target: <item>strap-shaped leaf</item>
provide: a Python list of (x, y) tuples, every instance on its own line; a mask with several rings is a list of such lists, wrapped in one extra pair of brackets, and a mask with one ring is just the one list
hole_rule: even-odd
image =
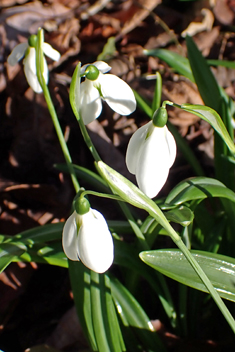
[(90, 274), (90, 270), (85, 267), (81, 262), (68, 260), (69, 264), (69, 268), (70, 280), (74, 297), (75, 304), (79, 319), (81, 325), (84, 333), (90, 343), (91, 347), (94, 351), (98, 351), (98, 349), (94, 330), (93, 325), (91, 311), (91, 303), (90, 280), (91, 282)]
[(217, 112), (207, 106), (200, 105), (182, 104), (180, 108), (196, 115), (202, 119), (208, 122), (217, 132), (227, 145), (230, 150), (234, 155), (235, 153), (235, 147), (234, 143), (229, 134), (221, 118)]
[(15, 243), (1, 243), (0, 252), (0, 272), (1, 272), (13, 261), (15, 257), (20, 255), (24, 253), (27, 249), (27, 248), (23, 243), (17, 242)]
[(91, 314), (93, 323), (94, 331), (98, 349), (98, 351), (109, 352), (121, 352), (125, 351), (125, 347), (118, 321), (116, 314), (116, 310), (114, 307), (110, 289), (110, 285), (109, 278), (106, 274), (102, 275), (96, 273), (91, 270), (91, 281), (90, 285), (91, 299)]
[(84, 332), (94, 351), (111, 352), (120, 352), (125, 351), (125, 348), (120, 329), (117, 317), (116, 309), (115, 309), (111, 294), (109, 280), (108, 276), (105, 274), (98, 274), (91, 271), (84, 266), (81, 262), (74, 261), (69, 261), (69, 267), (72, 289), (73, 289), (74, 299), (80, 322)]
[(166, 218), (170, 221), (181, 224), (183, 226), (189, 226), (189, 224), (193, 221), (194, 217), (192, 210), (185, 206), (181, 206), (170, 210), (165, 213)]
[[(140, 253), (140, 257), (145, 263), (169, 277), (179, 282), (199, 290), (206, 292), (208, 291), (197, 274), (195, 272), (184, 256), (182, 252), (176, 249), (167, 249), (163, 250), (158, 250), (142, 252)], [(191, 253), (197, 261), (204, 271), (221, 297), (235, 302), (235, 259), (227, 256), (207, 252), (192, 250)]]
[(173, 205), (180, 204), (192, 200), (199, 199), (203, 199), (209, 197), (221, 197), (226, 198), (235, 203), (235, 193), (228, 188), (222, 183), (216, 179), (203, 177), (198, 177), (185, 180), (180, 183), (170, 192), (165, 201), (167, 207), (168, 204)]
[(205, 58), (204, 58), (191, 37), (187, 35), (186, 40), (188, 52), (188, 57), (193, 74), (196, 83), (201, 96), (205, 104), (218, 111), (222, 100), (221, 92), (217, 82), (207, 63)]
[(184, 57), (179, 54), (166, 49), (155, 49), (151, 50), (144, 50), (144, 53), (149, 56), (152, 56), (157, 57), (165, 62), (176, 71), (182, 75), (186, 77), (193, 82), (194, 82), (194, 78), (192, 72), (188, 59)]
[(9, 241), (21, 241), (25, 244), (31, 245), (35, 243), (41, 243), (53, 241), (59, 239), (61, 239), (62, 230), (64, 225), (65, 224), (61, 222), (59, 223), (50, 224), (33, 228), (34, 229), (27, 230), (16, 235), (12, 237)]
[(132, 329), (134, 333), (136, 342), (140, 341), (142, 346), (145, 351), (151, 351), (162, 352), (166, 350), (153, 327), (153, 326), (149, 318), (141, 306), (129, 291), (120, 283), (118, 279), (111, 277), (111, 288), (115, 303), (119, 312), (124, 315), (125, 319), (128, 324), (128, 329)]

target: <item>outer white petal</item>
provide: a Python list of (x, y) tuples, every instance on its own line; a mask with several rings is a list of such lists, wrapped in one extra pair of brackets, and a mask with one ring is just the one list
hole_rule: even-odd
[(105, 73), (111, 70), (111, 66), (109, 66), (106, 62), (102, 61), (97, 61), (92, 64), (92, 65), (96, 66), (100, 72)]
[(81, 83), (80, 88), (80, 110), (82, 118), (83, 118), (84, 124), (88, 124), (93, 121), (101, 114), (102, 108), (102, 104), (99, 92), (93, 85), (92, 81), (89, 81), (87, 78), (85, 81)]
[(169, 163), (169, 167), (171, 167), (172, 166), (174, 162), (176, 157), (177, 149), (175, 140), (173, 136), (169, 131), (167, 127), (166, 128), (166, 138), (169, 150), (170, 158)]
[(96, 66), (101, 73), (105, 73), (111, 70), (111, 67), (106, 63), (102, 61), (97, 61), (93, 63), (90, 63), (86, 64), (81, 67), (81, 74), (84, 74), (86, 69), (89, 65), (93, 65)]
[(78, 238), (78, 254), (80, 259), (86, 267), (98, 273), (102, 273), (108, 270), (111, 265), (112, 265), (114, 256), (114, 248), (112, 236), (108, 228), (106, 221), (101, 213), (91, 208), (88, 213), (83, 215), (82, 224), (79, 231)]
[(152, 125), (152, 121), (151, 121), (146, 124), (138, 129), (132, 136), (129, 141), (126, 154), (126, 164), (128, 169), (130, 173), (135, 174), (136, 174), (137, 163), (139, 159), (139, 151), (141, 148), (143, 143), (144, 143), (147, 133), (149, 129)]
[(28, 42), (23, 42), (25, 43), (21, 43), (16, 46), (8, 57), (7, 62), (12, 66), (16, 65), (19, 60), (25, 55), (25, 51), (27, 50), (28, 46)]
[(59, 60), (61, 55), (60, 54), (60, 53), (56, 50), (49, 44), (44, 42), (42, 47), (43, 49), (44, 54), (51, 58), (52, 60), (57, 61)]
[(132, 90), (127, 83), (115, 75), (109, 74), (104, 75), (100, 73), (100, 74), (97, 80), (94, 84), (98, 81), (100, 85), (102, 94), (103, 97), (112, 110), (122, 115), (128, 115), (132, 113), (136, 108), (136, 101)]
[[(23, 64), (24, 62), (24, 70), (27, 81), (31, 88), (37, 93), (41, 93), (42, 89), (38, 81), (36, 71), (36, 53), (35, 49), (31, 47), (29, 50), (29, 52), (25, 58)], [(46, 84), (48, 83), (48, 69), (47, 64), (45, 59), (45, 57), (43, 61), (44, 65), (44, 69), (43, 74)]]
[(71, 260), (79, 260), (78, 255), (78, 236), (77, 232), (78, 232), (77, 228), (76, 219), (76, 212), (72, 212), (74, 213), (69, 217), (65, 223), (63, 230), (62, 237), (62, 243), (63, 249), (67, 257)]
[(173, 155), (170, 154), (170, 150), (174, 150), (172, 138), (170, 140), (172, 144), (169, 148), (167, 137), (166, 139), (166, 132), (170, 133), (166, 126), (162, 128), (155, 127), (153, 132), (149, 138), (143, 143), (141, 148), (139, 152), (139, 158), (137, 164), (136, 173), (136, 177), (139, 187), (145, 194), (151, 198), (155, 197), (163, 187), (167, 179), (169, 173), (169, 169), (172, 165)]

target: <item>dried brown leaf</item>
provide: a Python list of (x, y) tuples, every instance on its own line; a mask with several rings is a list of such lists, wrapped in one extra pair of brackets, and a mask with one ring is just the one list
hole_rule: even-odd
[(65, 6), (61, 4), (53, 4), (50, 6), (45, 6), (39, 1), (34, 1), (36, 2), (26, 4), (24, 5), (10, 8), (3, 11), (0, 17), (0, 21), (5, 19), (7, 24), (17, 30), (30, 33), (36, 33), (38, 28), (43, 26), (45, 21), (51, 20), (57, 21), (58, 24), (64, 19), (71, 14), (71, 10)]
[(133, 3), (137, 6), (134, 6), (134, 13), (125, 23), (118, 37), (121, 37), (128, 33), (141, 24), (142, 21), (148, 17), (153, 9), (154, 9), (163, 1), (161, 0), (139, 0)]

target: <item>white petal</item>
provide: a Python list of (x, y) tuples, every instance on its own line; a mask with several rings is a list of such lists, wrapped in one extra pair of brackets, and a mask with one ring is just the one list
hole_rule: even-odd
[(84, 74), (86, 69), (89, 65), (92, 65), (90, 64), (86, 64), (82, 66), (80, 72), (82, 74)]
[(80, 88), (80, 111), (84, 124), (88, 124), (93, 121), (101, 114), (102, 108), (102, 104), (100, 96), (98, 90), (94, 87), (92, 82), (86, 79), (85, 81), (81, 83)]
[(16, 46), (8, 57), (7, 62), (12, 66), (16, 65), (19, 60), (25, 55), (25, 51), (27, 50), (28, 46), (28, 42), (24, 42), (26, 43), (21, 43)]
[(96, 66), (101, 73), (105, 73), (111, 70), (111, 67), (106, 63), (102, 61), (97, 61), (93, 63), (90, 63), (86, 64), (81, 67), (81, 74), (84, 74), (87, 67), (91, 65), (92, 65)]
[(174, 138), (170, 131), (169, 131), (167, 127), (165, 127), (166, 129), (166, 138), (169, 150), (170, 158), (169, 162), (169, 166), (170, 168), (173, 164), (175, 160), (177, 151), (176, 143)]
[(96, 66), (100, 72), (105, 73), (111, 70), (111, 66), (109, 66), (106, 62), (102, 61), (97, 61), (92, 64), (92, 65)]
[(129, 141), (126, 154), (126, 164), (128, 169), (130, 173), (135, 174), (136, 174), (136, 170), (137, 164), (139, 157), (139, 151), (141, 147), (145, 140), (147, 132), (152, 125), (152, 121), (151, 121), (146, 124), (138, 129), (132, 136)]
[(122, 115), (128, 115), (132, 113), (136, 108), (136, 101), (132, 90), (127, 83), (115, 75), (109, 74), (104, 75), (100, 73), (100, 74), (97, 80), (100, 83), (102, 95), (104, 99), (110, 107), (114, 111)]
[(44, 42), (43, 45), (43, 50), (44, 54), (48, 56), (50, 58), (55, 61), (58, 61), (60, 58), (60, 53), (56, 50), (49, 44)]
[[(37, 93), (41, 93), (42, 89), (38, 81), (36, 71), (36, 53), (35, 49), (31, 47), (29, 50), (29, 52), (25, 58), (23, 64), (24, 62), (24, 70), (27, 81), (31, 88)], [(43, 74), (46, 84), (48, 83), (48, 76), (49, 78), (47, 64), (45, 58), (43, 58), (44, 68)]]
[(86, 266), (90, 269), (98, 273), (102, 273), (108, 270), (113, 263), (114, 251), (113, 241), (112, 236), (108, 228), (106, 221), (102, 215), (102, 214), (95, 210), (91, 209), (88, 213), (83, 215), (82, 225), (79, 231), (78, 238), (78, 251), (79, 257), (82, 262)]
[(65, 223), (63, 230), (62, 237), (62, 243), (63, 249), (67, 257), (71, 260), (79, 260), (78, 255), (78, 237), (77, 232), (78, 232), (77, 228), (76, 219), (76, 212), (72, 212), (74, 213), (69, 217)]
[(166, 138), (166, 126), (162, 128), (155, 127), (153, 132), (149, 138), (142, 144), (142, 147), (139, 152), (139, 159), (137, 163), (136, 176), (137, 182), (140, 188), (145, 194), (151, 198), (155, 197), (163, 187), (167, 179), (169, 173), (169, 169), (172, 164), (172, 156), (171, 158), (168, 142)]

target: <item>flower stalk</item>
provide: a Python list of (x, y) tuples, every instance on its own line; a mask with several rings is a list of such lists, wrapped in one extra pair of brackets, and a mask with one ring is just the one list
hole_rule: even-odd
[(72, 164), (72, 161), (69, 150), (65, 141), (64, 136), (59, 123), (56, 111), (53, 104), (47, 85), (43, 76), (44, 64), (42, 47), (44, 40), (43, 30), (39, 29), (38, 31), (36, 48), (36, 62), (37, 74), (38, 80), (41, 86), (48, 108), (50, 114), (55, 128), (60, 145), (67, 165), (70, 173), (72, 182), (76, 193), (79, 191), (80, 187), (76, 175), (75, 171)]

